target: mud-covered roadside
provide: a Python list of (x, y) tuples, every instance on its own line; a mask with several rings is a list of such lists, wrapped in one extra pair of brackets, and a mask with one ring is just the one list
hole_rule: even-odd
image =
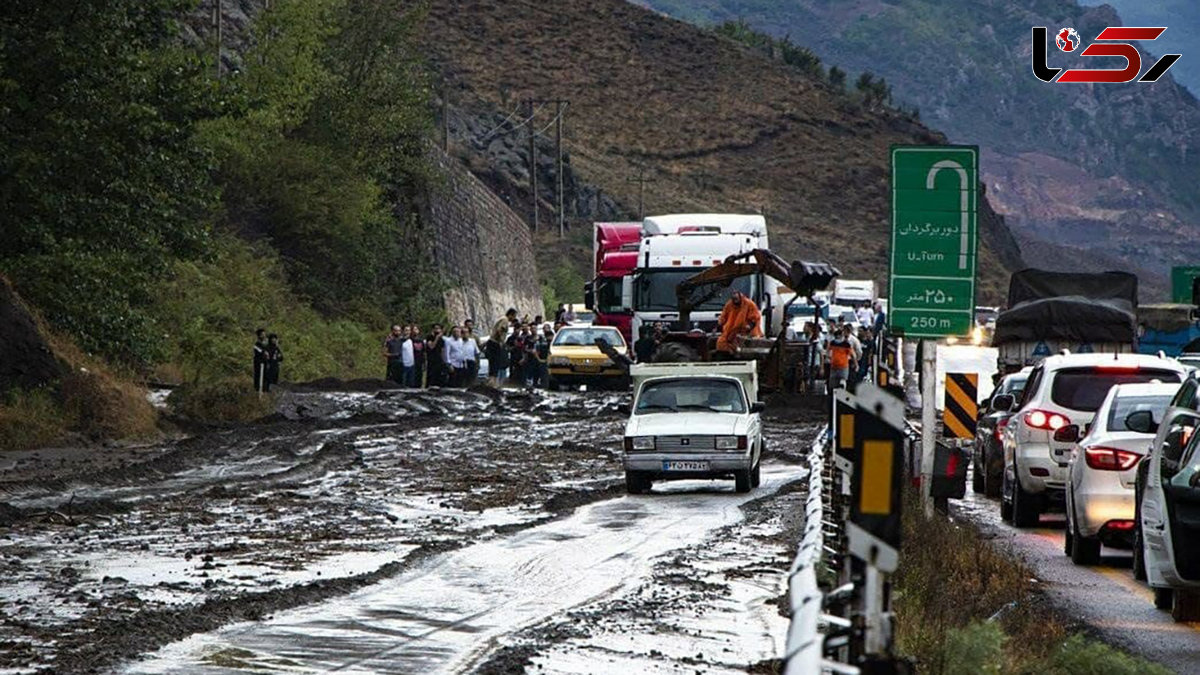
[(428, 555), (545, 521), (586, 502), (615, 495), (619, 484), (620, 394), (543, 396), (482, 390), (465, 392), (294, 392), (283, 399), (280, 413), (271, 421), (93, 459), (84, 453), (47, 453), (47, 461), (9, 462), (0, 487), (0, 668), (63, 672), (96, 671), (195, 632), (338, 595), (399, 573)]

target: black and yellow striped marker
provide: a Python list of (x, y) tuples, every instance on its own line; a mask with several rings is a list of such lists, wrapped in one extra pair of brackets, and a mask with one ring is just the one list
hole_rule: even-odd
[(947, 438), (973, 439), (975, 435), (978, 410), (977, 394), (978, 374), (972, 373), (947, 373), (945, 384), (943, 422), (943, 436)]

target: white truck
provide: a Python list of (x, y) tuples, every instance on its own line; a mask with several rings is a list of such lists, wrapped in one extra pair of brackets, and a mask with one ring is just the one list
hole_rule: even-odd
[(755, 362), (634, 364), (630, 369), (633, 386), (633, 402), (624, 435), (624, 466), (628, 493), (639, 494), (648, 491), (655, 480), (734, 478), (736, 492), (744, 493), (759, 485), (763, 444), (761, 414), (764, 405), (757, 401), (758, 379)]
[(731, 293), (736, 289), (754, 301), (762, 313), (764, 334), (773, 334), (783, 326), (783, 303), (779, 302), (779, 283), (772, 278), (760, 274), (739, 278), (728, 288), (693, 310), (689, 326), (678, 326), (679, 312), (676, 288), (680, 282), (723, 261), (731, 255), (769, 248), (765, 218), (758, 215), (704, 214), (678, 214), (648, 217), (643, 221), (636, 265), (625, 291), (625, 306), (633, 307), (632, 336), (636, 340), (642, 326), (661, 322), (670, 330), (684, 331), (698, 328), (707, 332), (715, 331), (719, 314)]

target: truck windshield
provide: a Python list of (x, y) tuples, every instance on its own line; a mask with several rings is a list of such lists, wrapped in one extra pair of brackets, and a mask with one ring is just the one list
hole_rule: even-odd
[(595, 295), (596, 311), (601, 314), (616, 314), (621, 313), (626, 309), (622, 307), (622, 278), (617, 278), (598, 280), (595, 286)]
[(740, 414), (746, 412), (746, 405), (739, 383), (729, 380), (701, 378), (682, 378), (650, 382), (642, 387), (635, 410), (635, 414), (645, 414), (669, 412), (707, 411)]
[[(634, 286), (634, 302), (636, 311), (670, 312), (678, 310), (678, 301), (675, 288), (683, 281), (700, 272), (703, 268), (691, 268), (678, 270), (649, 270), (641, 272), (636, 279)], [(755, 276), (745, 276), (734, 280), (730, 287), (722, 289), (712, 298), (698, 307), (694, 311), (720, 311), (734, 290), (738, 290), (755, 301), (762, 308), (756, 294), (758, 284)]]

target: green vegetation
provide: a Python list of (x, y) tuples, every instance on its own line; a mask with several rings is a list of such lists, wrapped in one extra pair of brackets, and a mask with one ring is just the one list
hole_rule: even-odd
[(1037, 672), (1058, 675), (1092, 675), (1098, 673), (1144, 673), (1158, 675), (1169, 671), (1079, 635), (1070, 635), (1067, 627), (1031, 586), (1032, 572), (1016, 557), (991, 545), (974, 527), (942, 518), (925, 520), (914, 491), (909, 491), (905, 501), (902, 561), (894, 581), (898, 651), (916, 660), (919, 672), (935, 675), (965, 673), (1013, 674)]
[[(9, 275), (18, 291), (55, 331), (132, 374), (174, 374), (187, 381), (219, 383), (247, 375), (252, 329), (263, 325), (283, 336), (286, 379), (379, 374), (378, 336), (392, 319), (431, 318), (441, 286), (423, 249), (415, 244), (417, 195), (430, 180), (424, 159), (431, 79), (414, 45), (425, 12), (419, 4), (375, 0), (296, 0), (274, 3), (258, 16), (240, 70), (217, 80), (213, 63), (183, 41), (176, 22), (194, 7), (188, 0), (80, 0), (70, 3), (11, 0), (0, 22), (0, 272)], [(13, 398), (3, 412), (25, 411), (33, 422), (24, 433), (31, 439), (45, 438), (47, 401), (34, 395)]]

